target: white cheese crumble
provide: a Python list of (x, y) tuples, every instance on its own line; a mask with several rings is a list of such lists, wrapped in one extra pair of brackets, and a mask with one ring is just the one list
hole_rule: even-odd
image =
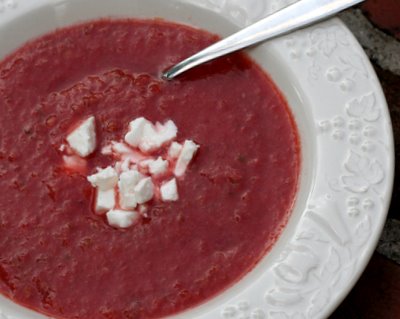
[(135, 188), (141, 179), (145, 178), (141, 173), (135, 170), (130, 171), (124, 172), (120, 175), (118, 184), (119, 194), (120, 206), (124, 209), (132, 209), (136, 208), (137, 204), (138, 204), (137, 199), (135, 192)]
[(130, 154), (133, 150), (129, 147), (123, 143), (113, 142), (112, 143), (112, 149), (113, 151), (122, 155)]
[(136, 119), (129, 124), (129, 131), (125, 136), (125, 142), (130, 145), (134, 147), (138, 147), (142, 141), (144, 129), (146, 125), (152, 125), (149, 121), (142, 117)]
[(177, 201), (179, 197), (178, 194), (177, 183), (175, 178), (174, 178), (169, 181), (163, 184), (160, 188), (161, 197), (163, 201)]
[(155, 150), (159, 148), (164, 144), (171, 141), (176, 137), (177, 133), (177, 128), (173, 121), (169, 120), (163, 125), (157, 122), (155, 126), (149, 121), (144, 118), (139, 118), (131, 122), (129, 126), (130, 130), (125, 136), (125, 142), (133, 147), (137, 147), (143, 152), (147, 153)]
[(157, 160), (150, 161), (148, 164), (149, 171), (151, 175), (158, 176), (156, 175), (161, 175), (167, 172), (169, 164), (170, 163), (166, 160), (163, 160), (163, 158), (159, 156)]
[(131, 160), (129, 159), (131, 158), (127, 158), (122, 162), (121, 167), (121, 171), (125, 172), (129, 171), (130, 167)]
[(154, 195), (154, 185), (151, 178), (147, 177), (139, 181), (139, 182), (135, 187), (134, 189), (136, 197), (137, 203), (140, 204), (146, 203), (152, 199)]
[(174, 159), (178, 158), (180, 153), (182, 149), (182, 145), (181, 144), (177, 142), (173, 142), (170, 146), (168, 153), (169, 156), (173, 159)]
[(113, 167), (109, 166), (107, 168), (103, 169), (99, 169), (97, 173), (87, 177), (87, 180), (91, 183), (93, 187), (97, 187), (101, 190), (107, 190), (115, 187), (118, 181), (118, 176), (117, 172)]
[(127, 211), (115, 209), (116, 210), (111, 210), (106, 214), (108, 223), (112, 226), (118, 228), (128, 228), (134, 224), (140, 217), (139, 213), (135, 211)]
[(147, 158), (147, 156), (143, 154), (139, 151), (134, 149), (128, 145), (122, 142), (112, 142), (111, 145), (111, 154), (109, 155), (113, 154), (116, 158), (124, 160), (128, 159), (133, 163), (137, 163)]
[(92, 116), (87, 119), (81, 124), (71, 133), (67, 137), (67, 141), (69, 145), (78, 155), (82, 157), (86, 157), (94, 151), (96, 147), (95, 118)]
[(102, 190), (98, 189), (97, 191), (95, 209), (97, 213), (104, 213), (114, 208), (115, 206), (115, 190), (116, 189), (112, 188), (107, 190)]
[(111, 145), (107, 145), (103, 147), (102, 146), (101, 153), (101, 154), (106, 155), (112, 155), (112, 147)]
[(190, 140), (186, 140), (183, 146), (177, 161), (174, 172), (175, 176), (180, 177), (182, 177), (186, 171), (187, 168), (193, 158), (199, 147), (200, 146)]
[[(175, 140), (178, 131), (174, 122), (169, 120), (162, 124), (158, 122), (154, 124), (142, 117), (136, 119), (129, 124), (129, 131), (125, 136), (123, 141), (113, 141), (101, 149), (101, 154), (114, 157), (115, 163), (111, 166), (97, 169), (97, 173), (91, 175), (86, 178), (96, 190), (95, 205), (95, 212), (100, 215), (105, 213), (109, 225), (118, 228), (127, 228), (136, 223), (141, 216), (147, 217), (148, 205), (143, 205), (153, 199), (168, 202), (179, 200), (177, 177), (183, 176), (200, 146), (190, 140), (186, 140), (183, 145)], [(85, 174), (88, 160), (84, 159), (96, 149), (95, 120), (93, 116), (87, 119), (67, 137), (68, 145), (63, 144), (59, 150), (64, 153), (63, 157), (66, 168)], [(153, 156), (148, 154), (154, 152)]]
[(158, 131), (158, 135), (157, 139), (160, 146), (167, 142), (169, 142), (176, 138), (178, 130), (175, 124), (172, 120), (169, 120), (163, 125), (157, 122), (156, 127)]
[(139, 165), (139, 167), (146, 169), (150, 166), (148, 165), (154, 161), (154, 159), (150, 158), (152, 159), (147, 159), (140, 161), (138, 165)]

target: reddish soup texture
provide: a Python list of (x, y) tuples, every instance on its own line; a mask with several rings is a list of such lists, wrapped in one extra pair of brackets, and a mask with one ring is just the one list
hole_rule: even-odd
[[(17, 303), (57, 318), (94, 319), (127, 319), (158, 318), (184, 310), (211, 298), (233, 284), (250, 271), (272, 246), (284, 227), (290, 214), (298, 186), (300, 158), (298, 133), (291, 114), (282, 95), (259, 67), (243, 54), (231, 55), (194, 70), (171, 82), (162, 81), (159, 74), (169, 66), (216, 41), (217, 37), (201, 30), (166, 22), (150, 20), (100, 20), (59, 30), (27, 44), (0, 63), (0, 291)], [(89, 159), (88, 174), (95, 172), (95, 168), (112, 164), (110, 158), (101, 154), (101, 146), (122, 138), (131, 120), (143, 116), (154, 122), (171, 119), (177, 124), (179, 140), (192, 139), (201, 146), (183, 179), (179, 181), (179, 201), (171, 203), (152, 201), (149, 206), (148, 217), (126, 230), (112, 228), (92, 210), (93, 189), (84, 176), (64, 171), (59, 146), (64, 143), (67, 132), (80, 120), (91, 115), (96, 115), (98, 147)]]

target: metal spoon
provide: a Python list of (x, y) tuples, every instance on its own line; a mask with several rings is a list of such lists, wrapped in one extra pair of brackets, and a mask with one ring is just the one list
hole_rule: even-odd
[(365, 0), (301, 0), (273, 14), (218, 42), (177, 64), (163, 74), (164, 78), (170, 80), (190, 69), (217, 58), (253, 45), (266, 40), (285, 34), (336, 14), (339, 12), (364, 1)]

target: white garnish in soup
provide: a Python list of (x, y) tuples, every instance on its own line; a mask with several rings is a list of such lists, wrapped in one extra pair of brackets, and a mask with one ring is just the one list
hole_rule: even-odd
[(113, 167), (109, 166), (108, 167), (104, 169), (100, 169), (97, 173), (90, 176), (86, 179), (92, 184), (93, 187), (97, 187), (101, 190), (107, 190), (115, 187), (118, 181), (118, 176), (117, 172)]
[(129, 128), (130, 128), (129, 132), (125, 136), (125, 142), (133, 147), (138, 147), (141, 151), (146, 153), (157, 150), (166, 143), (170, 142), (176, 137), (177, 133), (177, 128), (173, 121), (169, 120), (163, 125), (157, 122), (155, 126), (149, 121), (143, 118), (138, 118), (130, 123)]
[(177, 161), (174, 172), (175, 176), (180, 177), (182, 177), (185, 173), (188, 166), (192, 160), (199, 147), (200, 146), (190, 140), (186, 140), (184, 144)]
[(82, 157), (86, 157), (95, 151), (96, 145), (95, 117), (91, 116), (80, 124), (77, 128), (68, 135), (66, 139), (69, 145), (78, 155)]
[(173, 159), (179, 158), (178, 157), (182, 149), (182, 145), (181, 144), (177, 142), (172, 142), (168, 151), (168, 155)]
[(151, 161), (148, 165), (149, 170), (150, 174), (155, 175), (153, 176), (161, 175), (167, 172), (169, 164), (169, 162), (161, 157), (157, 157), (159, 158), (156, 160)]
[(96, 200), (95, 207), (95, 211), (98, 213), (104, 213), (114, 208), (115, 206), (115, 190), (116, 189), (113, 188), (106, 190), (97, 189)]
[(136, 198), (138, 203), (141, 204), (145, 203), (153, 198), (154, 192), (154, 185), (151, 178), (147, 177), (139, 181), (139, 182), (135, 187), (134, 191), (135, 191)]
[(177, 201), (179, 197), (178, 194), (177, 183), (175, 178), (174, 178), (169, 181), (163, 184), (160, 188), (161, 197), (163, 201)]
[(138, 203), (137, 198), (135, 191), (135, 188), (141, 179), (145, 178), (141, 173), (136, 170), (129, 170), (131, 171), (124, 172), (120, 175), (118, 184), (120, 205), (122, 209), (135, 209)]
[(118, 228), (127, 228), (131, 226), (137, 221), (139, 220), (140, 216), (138, 212), (134, 211), (127, 211), (121, 210), (115, 209), (117, 210), (111, 210), (106, 214), (108, 223), (112, 226)]
[[(162, 124), (158, 122), (154, 124), (141, 116), (129, 123), (129, 131), (125, 135), (123, 141), (112, 141), (107, 145), (101, 147), (101, 155), (114, 158), (113, 164), (104, 168), (98, 168), (96, 172), (86, 178), (96, 190), (95, 205), (95, 212), (100, 215), (105, 214), (109, 225), (118, 228), (127, 228), (135, 224), (142, 216), (146, 216), (149, 209), (148, 202), (152, 201), (171, 202), (179, 200), (177, 177), (182, 178), (200, 146), (188, 139), (182, 144), (175, 140), (178, 132), (176, 125), (171, 119)], [(86, 173), (86, 161), (83, 157), (96, 146), (91, 145), (84, 148), (83, 145), (89, 141), (95, 141), (95, 125), (95, 120), (93, 116), (86, 120), (72, 133), (67, 138), (69, 145), (64, 146), (58, 151), (68, 154), (63, 156), (66, 168), (84, 174)], [(85, 169), (73, 164), (77, 161), (85, 162)], [(157, 151), (157, 156), (151, 154)], [(75, 157), (75, 162), (70, 159)], [(79, 148), (79, 152), (74, 148)]]

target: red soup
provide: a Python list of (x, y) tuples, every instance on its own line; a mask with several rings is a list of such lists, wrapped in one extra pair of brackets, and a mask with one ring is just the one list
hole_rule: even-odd
[[(213, 297), (236, 282), (253, 268), (272, 246), (288, 220), (295, 199), (299, 178), (300, 156), (298, 133), (291, 114), (283, 97), (265, 73), (245, 55), (239, 53), (218, 60), (198, 68), (175, 80), (168, 82), (161, 79), (162, 70), (218, 40), (216, 36), (200, 30), (167, 22), (148, 20), (101, 20), (59, 30), (27, 44), (0, 63), (0, 252), (0, 292), (18, 303), (56, 318), (75, 319), (127, 319), (158, 318), (190, 308)], [(94, 213), (93, 204), (95, 191), (86, 177), (113, 163), (113, 158), (101, 151), (109, 142), (123, 139), (131, 121), (141, 117), (160, 124), (172, 119), (178, 129), (177, 140), (191, 140), (200, 146), (183, 176), (178, 179), (179, 200), (162, 202), (157, 196), (146, 204), (146, 211), (131, 228), (117, 228), (109, 225), (104, 214)], [(85, 160), (84, 170), (66, 170), (63, 158), (63, 146), (72, 127), (89, 116), (94, 116), (96, 125), (96, 149)]]

